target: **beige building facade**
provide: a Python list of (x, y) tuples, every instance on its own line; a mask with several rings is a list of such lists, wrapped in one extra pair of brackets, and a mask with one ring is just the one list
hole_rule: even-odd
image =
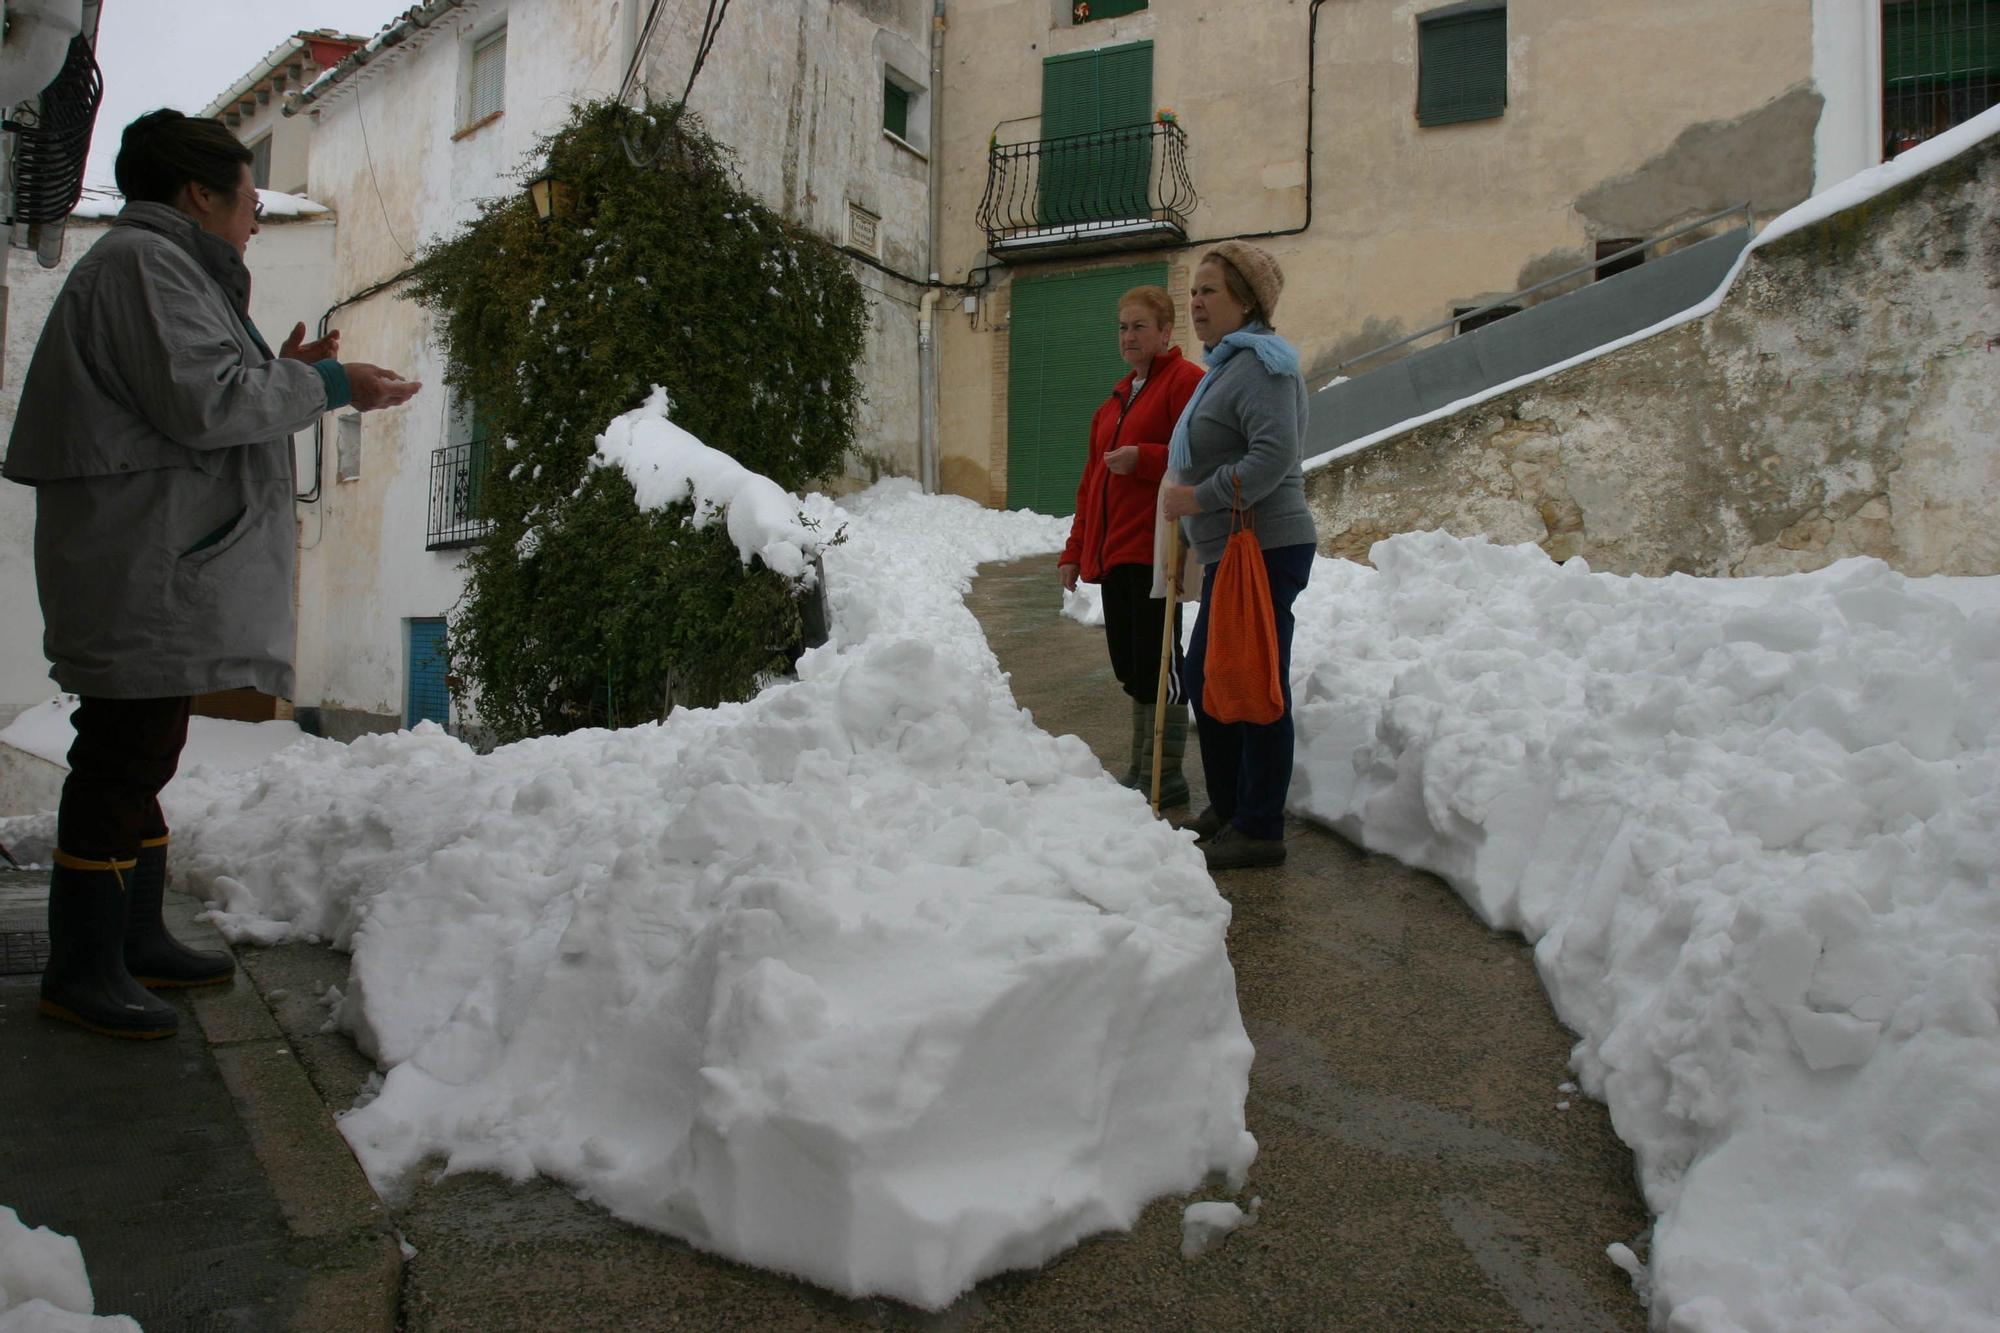
[[(1879, 158), (1880, 6), (1851, 0), (1601, 0), (1588, 6), (1545, 0), (1440, 5), (1431, 0), (1250, 0), (1227, 4), (1097, 0), (1097, 11), (1051, 0), (961, 0), (948, 6), (940, 183), (943, 275), (987, 281), (970, 302), (954, 295), (940, 331), (942, 488), (992, 504), (1057, 511), (1083, 460), (1081, 424), (1117, 378), (1114, 300), (1126, 279), (1164, 281), (1182, 311), (1177, 340), (1198, 355), (1184, 315), (1188, 274), (1209, 240), (1245, 235), (1274, 252), (1288, 276), (1277, 327), (1298, 346), (1315, 385), (1353, 356), (1596, 259), (1604, 246), (1650, 237), (1743, 202), (1765, 219)], [(1100, 131), (1143, 115), (1146, 140), (1087, 161), (1076, 156), (1078, 126), (1089, 128), (1093, 83)], [(1051, 222), (1065, 212), (1129, 214), (1134, 223), (1065, 235)], [(1130, 176), (1131, 190), (1077, 199), (1073, 176)], [(1063, 369), (1089, 361), (1101, 383), (1063, 382)]]

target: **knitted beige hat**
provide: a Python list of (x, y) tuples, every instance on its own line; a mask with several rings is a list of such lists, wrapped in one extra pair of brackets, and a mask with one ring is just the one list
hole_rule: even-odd
[(1203, 256), (1204, 260), (1212, 256), (1223, 259), (1237, 270), (1254, 294), (1264, 319), (1268, 321), (1274, 318), (1276, 306), (1284, 286), (1284, 276), (1275, 258), (1267, 251), (1242, 241), (1230, 240), (1215, 245)]

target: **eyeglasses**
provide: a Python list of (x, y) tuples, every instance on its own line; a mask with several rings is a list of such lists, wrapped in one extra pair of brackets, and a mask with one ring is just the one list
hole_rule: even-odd
[(260, 222), (265, 218), (265, 208), (258, 193), (253, 187), (251, 194), (253, 205), (253, 221)]

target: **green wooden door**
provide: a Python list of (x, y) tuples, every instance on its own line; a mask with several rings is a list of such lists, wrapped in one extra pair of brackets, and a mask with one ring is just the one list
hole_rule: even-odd
[(1088, 451), (1090, 418), (1128, 369), (1117, 351), (1117, 299), (1132, 287), (1143, 284), (1165, 285), (1167, 265), (1158, 263), (1016, 281), (1013, 287), (1009, 337), (1008, 506), (1057, 515), (1070, 515)]
[(1152, 42), (1140, 42), (1044, 59), (1041, 168), (1039, 179), (1040, 221), (1045, 227), (1148, 217), (1148, 184), (1151, 172)]

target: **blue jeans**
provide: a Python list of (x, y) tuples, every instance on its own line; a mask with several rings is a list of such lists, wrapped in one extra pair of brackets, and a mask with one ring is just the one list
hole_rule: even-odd
[(1209, 800), (1219, 814), (1245, 834), (1270, 840), (1283, 837), (1285, 805), (1293, 769), (1294, 739), (1290, 670), (1294, 623), (1292, 605), (1309, 580), (1316, 547), (1309, 543), (1263, 550), (1275, 616), (1284, 711), (1278, 720), (1269, 724), (1223, 723), (1211, 718), (1203, 709), (1203, 685), (1212, 587), (1219, 562), (1204, 567), (1200, 608), (1185, 662), (1184, 677), (1195, 717)]

